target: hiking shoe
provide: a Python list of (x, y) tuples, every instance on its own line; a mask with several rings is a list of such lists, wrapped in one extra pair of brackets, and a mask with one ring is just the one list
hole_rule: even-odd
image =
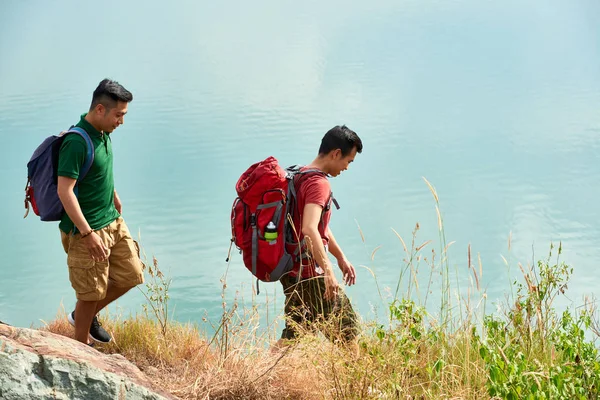
[(96, 341), (105, 343), (109, 343), (112, 339), (108, 332), (104, 329), (96, 316), (94, 316), (90, 329), (90, 337)]
[[(98, 342), (109, 343), (112, 339), (108, 332), (104, 329), (96, 316), (94, 316), (91, 325), (89, 335), (90, 338)], [(68, 320), (71, 325), (75, 326), (74, 311), (68, 314)]]

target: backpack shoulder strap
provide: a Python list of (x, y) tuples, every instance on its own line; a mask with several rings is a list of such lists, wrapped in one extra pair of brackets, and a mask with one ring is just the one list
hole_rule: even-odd
[(299, 169), (293, 173), (292, 180), (295, 187), (295, 192), (299, 191), (302, 183), (308, 176), (315, 175), (322, 175), (323, 177), (327, 177), (327, 174), (320, 170), (315, 168), (311, 168), (302, 171)]
[[(306, 176), (314, 174), (319, 174), (325, 177), (327, 177), (326, 173), (320, 170), (315, 168), (311, 168), (303, 171), (297, 172), (296, 175), (301, 175), (298, 179), (300, 180), (302, 176)], [(332, 202), (339, 211), (340, 208), (339, 204), (338, 202), (334, 196), (332, 191), (330, 191), (330, 195), (328, 201), (327, 199), (327, 203)]]
[(64, 134), (73, 133), (80, 135), (86, 142), (87, 146), (87, 150), (85, 160), (80, 174), (78, 180), (82, 180), (89, 171), (94, 160), (94, 155), (95, 155), (93, 142), (87, 132), (83, 129), (79, 127), (73, 126)]
[[(329, 176), (324, 172), (315, 168), (311, 168), (301, 171), (302, 166), (297, 166), (295, 165), (286, 169), (288, 173), (289, 183), (289, 192), (294, 198), (297, 197), (297, 193), (300, 189), (302, 179), (311, 175), (321, 175), (325, 177)], [(333, 196), (333, 192), (330, 191), (329, 199), (328, 197), (327, 202), (328, 205), (331, 201), (335, 205), (336, 209), (340, 209), (339, 203)], [(301, 211), (297, 209), (297, 204), (294, 204), (297, 213)], [(328, 209), (327, 205), (327, 209), (323, 209), (322, 216)]]

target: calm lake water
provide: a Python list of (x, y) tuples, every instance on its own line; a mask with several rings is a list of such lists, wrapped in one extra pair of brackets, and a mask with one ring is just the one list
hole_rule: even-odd
[[(416, 223), (420, 223), (417, 244), (432, 240), (422, 251), (425, 256), (441, 249), (435, 203), (423, 177), (436, 187), (444, 222), (452, 279), (464, 293), (472, 283), (466, 260), (468, 246), (481, 257), (483, 276), (479, 277), (489, 303), (501, 301), (510, 290), (510, 282), (521, 275), (517, 263), (526, 265), (547, 255), (551, 243), (563, 243), (562, 259), (575, 269), (564, 304), (581, 304), (584, 295), (599, 295), (600, 226), (600, 4), (597, 0), (559, 1), (423, 1), (291, 2), (105, 1), (101, 5), (78, 1), (6, 0), (0, 2), (0, 134), (4, 143), (0, 150), (0, 253), (0, 320), (20, 326), (39, 325), (54, 318), (62, 303), (68, 311), (75, 305), (57, 224), (41, 222), (33, 214), (23, 220), (23, 192), (28, 158), (42, 139), (75, 123), (89, 105), (92, 91), (104, 76), (116, 79), (135, 94), (124, 125), (113, 133), (116, 187), (124, 204), (124, 217), (150, 257), (154, 255), (173, 279), (171, 294), (176, 319), (183, 321), (217, 320), (222, 310), (221, 288), (230, 236), (229, 217), (237, 178), (250, 164), (274, 154), (284, 166), (313, 160), (323, 134), (335, 124), (347, 124), (361, 136), (365, 149), (349, 170), (331, 182), (341, 207), (332, 217), (333, 232), (358, 271), (357, 285), (346, 290), (364, 319), (382, 316), (387, 287), (394, 292), (405, 255), (393, 228), (409, 243)], [(237, 291), (250, 302), (253, 280), (235, 252), (228, 269), (226, 298), (230, 306)], [(256, 302), (273, 317), (281, 313), (283, 298), (279, 284), (263, 285)], [(143, 295), (136, 289), (112, 306), (110, 312), (140, 313)], [(429, 274), (423, 262), (420, 276), (422, 293)], [(430, 295), (434, 309), (441, 293), (436, 289)], [(374, 271), (383, 299), (370, 272), (363, 265)]]

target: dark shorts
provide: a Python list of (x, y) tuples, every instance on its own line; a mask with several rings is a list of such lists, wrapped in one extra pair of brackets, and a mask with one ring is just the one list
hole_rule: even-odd
[(285, 297), (285, 309), (286, 323), (282, 333), (281, 339), (295, 339), (302, 329), (311, 330), (318, 329), (330, 340), (352, 341), (358, 334), (358, 329), (356, 315), (348, 298), (341, 288), (338, 291), (338, 296), (332, 301), (324, 299), (325, 287), (325, 281), (323, 277), (304, 279), (298, 282), (296, 277), (286, 275), (280, 279), (283, 286)]

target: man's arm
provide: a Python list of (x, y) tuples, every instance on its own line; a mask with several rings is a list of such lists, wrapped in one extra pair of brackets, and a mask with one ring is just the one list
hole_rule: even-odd
[(348, 261), (341, 248), (338, 244), (330, 228), (328, 227), (329, 246), (329, 250), (332, 255), (336, 258), (338, 265), (343, 274), (345, 283), (349, 286), (353, 285), (356, 281), (355, 270), (352, 264)]
[(302, 218), (302, 232), (307, 242), (308, 249), (317, 263), (325, 271), (325, 282), (326, 286), (325, 299), (333, 299), (337, 294), (338, 284), (333, 271), (331, 263), (328, 257), (320, 235), (318, 229), (318, 225), (321, 218), (323, 208), (317, 204), (310, 203), (305, 205)]
[(346, 258), (342, 250), (335, 239), (332, 232), (330, 228), (328, 226), (328, 232), (327, 232), (329, 239), (329, 244), (328, 242), (329, 250), (329, 251), (337, 260)]
[[(78, 201), (73, 190), (76, 183), (76, 179), (63, 176), (58, 176), (58, 187), (57, 192), (60, 199), (67, 214), (81, 233), (86, 234), (92, 230), (85, 218), (82, 212)], [(99, 236), (94, 232), (85, 236), (84, 241), (90, 253), (90, 255), (94, 261), (102, 261), (106, 259), (107, 254), (107, 250)]]
[(122, 204), (120, 198), (117, 193), (116, 188), (114, 191), (114, 203), (115, 207), (119, 214), (122, 214)]

